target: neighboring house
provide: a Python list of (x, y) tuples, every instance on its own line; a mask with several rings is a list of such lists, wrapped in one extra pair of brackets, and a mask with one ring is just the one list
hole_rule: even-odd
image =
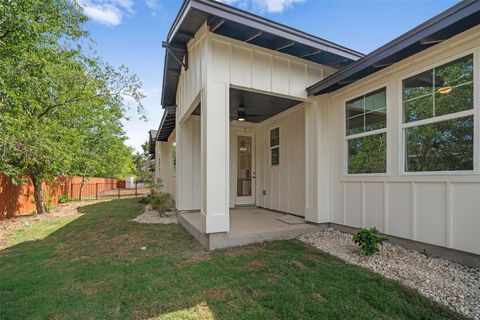
[[(201, 211), (201, 232), (208, 234), (228, 232), (230, 227), (229, 207), (252, 205), (298, 215), (313, 223), (329, 223), (356, 228), (375, 226), (382, 232), (407, 241), (411, 246), (477, 258), (480, 249), (480, 1), (464, 1), (367, 55), (217, 2), (204, 0), (186, 0), (168, 33), (163, 80), (162, 104), (165, 111), (156, 136), (155, 156), (157, 177), (161, 178), (165, 190), (175, 195), (178, 211)], [(176, 141), (176, 172), (171, 156)]]

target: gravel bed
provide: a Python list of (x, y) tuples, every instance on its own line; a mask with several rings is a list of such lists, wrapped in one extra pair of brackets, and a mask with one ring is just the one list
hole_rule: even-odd
[(177, 215), (176, 217), (176, 212), (172, 211), (161, 214), (156, 211), (151, 210), (148, 205), (144, 212), (143, 212), (135, 218), (132, 220), (139, 223), (154, 224), (177, 224), (178, 222)]
[(432, 258), (415, 251), (408, 250), (399, 246), (384, 242), (380, 252), (369, 258), (360, 254), (357, 245), (352, 242), (352, 235), (336, 231), (325, 231), (302, 235), (298, 239), (304, 242), (340, 258), (349, 263), (367, 268), (388, 278), (399, 281), (403, 284), (417, 290), (423, 295), (452, 309), (472, 319), (480, 320), (480, 268), (471, 268), (439, 258)]

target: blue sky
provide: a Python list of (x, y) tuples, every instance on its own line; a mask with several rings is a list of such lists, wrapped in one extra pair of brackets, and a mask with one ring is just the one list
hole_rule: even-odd
[[(124, 64), (142, 80), (144, 93), (148, 96), (143, 102), (147, 112), (148, 122), (139, 120), (133, 111), (129, 114), (130, 120), (125, 122), (125, 129), (129, 138), (127, 144), (139, 151), (141, 145), (147, 138), (147, 131), (158, 127), (163, 112), (160, 103), (164, 55), (164, 50), (161, 46), (181, 5), (182, 0), (77, 0), (91, 20), (85, 26), (97, 44), (98, 52), (105, 61), (115, 66)], [(325, 39), (364, 53), (368, 53), (458, 2), (449, 0), (413, 1), (398, 1), (296, 0), (221, 0), (224, 2)]]

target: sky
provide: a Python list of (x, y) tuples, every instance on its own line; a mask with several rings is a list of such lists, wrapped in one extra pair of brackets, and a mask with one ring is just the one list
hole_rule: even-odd
[[(127, 144), (140, 152), (142, 144), (148, 139), (148, 130), (158, 128), (163, 112), (160, 102), (165, 51), (160, 44), (165, 41), (169, 29), (181, 5), (182, 0), (77, 0), (90, 20), (85, 27), (95, 41), (97, 50), (102, 59), (114, 66), (126, 65), (132, 73), (137, 74), (143, 84), (143, 91), (146, 97), (143, 101), (148, 121), (140, 120), (134, 108), (128, 112), (128, 119), (123, 122), (128, 137)], [(371, 0), (367, 1), (355, 0), (220, 0), (223, 2), (358, 51), (366, 54), (450, 7), (459, 1), (443, 0)]]

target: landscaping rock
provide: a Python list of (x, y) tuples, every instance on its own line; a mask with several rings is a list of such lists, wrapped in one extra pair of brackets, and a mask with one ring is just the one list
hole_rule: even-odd
[(369, 257), (361, 255), (352, 240), (352, 235), (335, 231), (331, 232), (319, 232), (306, 234), (299, 237), (300, 240), (317, 248), (340, 258), (349, 263), (367, 268), (388, 278), (396, 280), (407, 286), (417, 290), (425, 296), (475, 320), (480, 320), (480, 268), (471, 268), (442, 259), (429, 257), (418, 252), (409, 250), (389, 243), (384, 244), (379, 253)]
[(173, 224), (171, 223), (177, 224), (178, 222), (177, 216), (175, 211), (167, 212), (160, 214), (160, 213), (156, 211), (152, 211), (149, 206), (147, 206), (144, 212), (132, 220), (139, 223), (156, 224)]

